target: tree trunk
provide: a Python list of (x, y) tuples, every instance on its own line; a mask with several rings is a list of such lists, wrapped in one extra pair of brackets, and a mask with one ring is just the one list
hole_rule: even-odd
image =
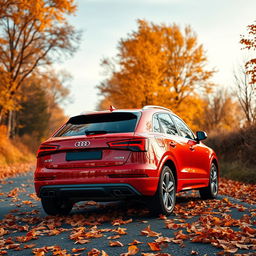
[(3, 121), (4, 117), (4, 109), (2, 106), (0, 109), (0, 125), (3, 124), (3, 123), (4, 119)]
[(7, 123), (7, 135), (9, 139), (11, 137), (12, 125), (12, 113), (11, 109), (8, 113), (8, 117), (6, 118), (8, 118)]

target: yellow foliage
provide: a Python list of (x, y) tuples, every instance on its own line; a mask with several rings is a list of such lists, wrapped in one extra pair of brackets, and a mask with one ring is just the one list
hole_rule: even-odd
[(76, 44), (79, 40), (79, 33), (67, 22), (67, 15), (73, 14), (76, 10), (76, 5), (74, 0), (1, 0), (0, 9), (0, 123), (8, 110), (18, 109), (20, 97), (18, 94), (22, 86), (27, 86), (25, 82), (38, 66), (47, 66), (53, 62), (57, 55), (50, 55), (49, 52), (73, 54), (76, 48)]
[(0, 126), (0, 167), (3, 166), (15, 163), (19, 163), (30, 162), (34, 160), (34, 157), (29, 151), (20, 141), (16, 140), (11, 141), (11, 140), (7, 138), (6, 133), (7, 135), (7, 128), (4, 126)]
[(126, 39), (120, 40), (118, 48), (119, 52), (116, 59), (117, 66), (108, 60), (104, 60), (102, 64), (105, 68), (110, 68), (111, 73), (109, 78), (103, 82), (98, 87), (105, 98), (98, 106), (104, 106), (106, 102), (110, 102), (115, 106), (121, 108), (139, 108), (145, 105), (160, 105), (170, 108), (182, 116), (191, 125), (193, 122), (194, 115), (199, 114), (203, 106), (203, 101), (198, 98), (199, 93), (206, 93), (211, 90), (212, 84), (208, 81), (215, 71), (205, 69), (205, 65), (207, 61), (202, 45), (198, 45), (197, 37), (190, 27), (188, 26), (182, 31), (179, 26), (175, 24), (168, 26), (164, 24), (158, 25), (142, 20), (138, 20), (138, 30), (128, 35)]

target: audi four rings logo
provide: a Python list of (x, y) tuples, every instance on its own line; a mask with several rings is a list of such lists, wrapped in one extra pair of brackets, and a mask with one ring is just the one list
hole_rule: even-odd
[(88, 141), (79, 141), (75, 143), (75, 147), (85, 147), (89, 146), (90, 142)]

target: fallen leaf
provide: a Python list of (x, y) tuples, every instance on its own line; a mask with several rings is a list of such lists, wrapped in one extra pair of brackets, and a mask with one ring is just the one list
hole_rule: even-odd
[(154, 231), (153, 232), (150, 228), (150, 225), (143, 230), (141, 230), (141, 234), (144, 235), (148, 236), (149, 237), (160, 236), (161, 234), (162, 233), (158, 233)]
[(153, 242), (149, 243), (147, 243), (152, 251), (160, 251), (161, 249), (159, 243)]
[(124, 246), (121, 242), (117, 241), (109, 241), (109, 246), (114, 247), (123, 247)]
[(132, 241), (134, 242), (129, 243), (129, 245), (136, 245), (141, 244), (143, 243), (137, 240)]
[(72, 248), (72, 252), (75, 252), (73, 253), (83, 251), (87, 249), (88, 248)]

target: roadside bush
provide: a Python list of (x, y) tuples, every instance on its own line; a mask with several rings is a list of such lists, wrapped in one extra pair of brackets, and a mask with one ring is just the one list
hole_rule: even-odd
[(248, 183), (256, 183), (256, 125), (250, 127), (241, 129), (225, 134), (220, 134), (211, 136), (207, 139), (206, 144), (213, 148), (217, 154), (219, 158), (220, 162), (221, 173), (222, 177), (224, 177)]
[(5, 126), (0, 126), (0, 167), (16, 163), (26, 163), (30, 162), (34, 160), (34, 157), (30, 152), (25, 145), (20, 142), (18, 138), (14, 140), (13, 141), (7, 138), (6, 133), (7, 135), (7, 130)]

